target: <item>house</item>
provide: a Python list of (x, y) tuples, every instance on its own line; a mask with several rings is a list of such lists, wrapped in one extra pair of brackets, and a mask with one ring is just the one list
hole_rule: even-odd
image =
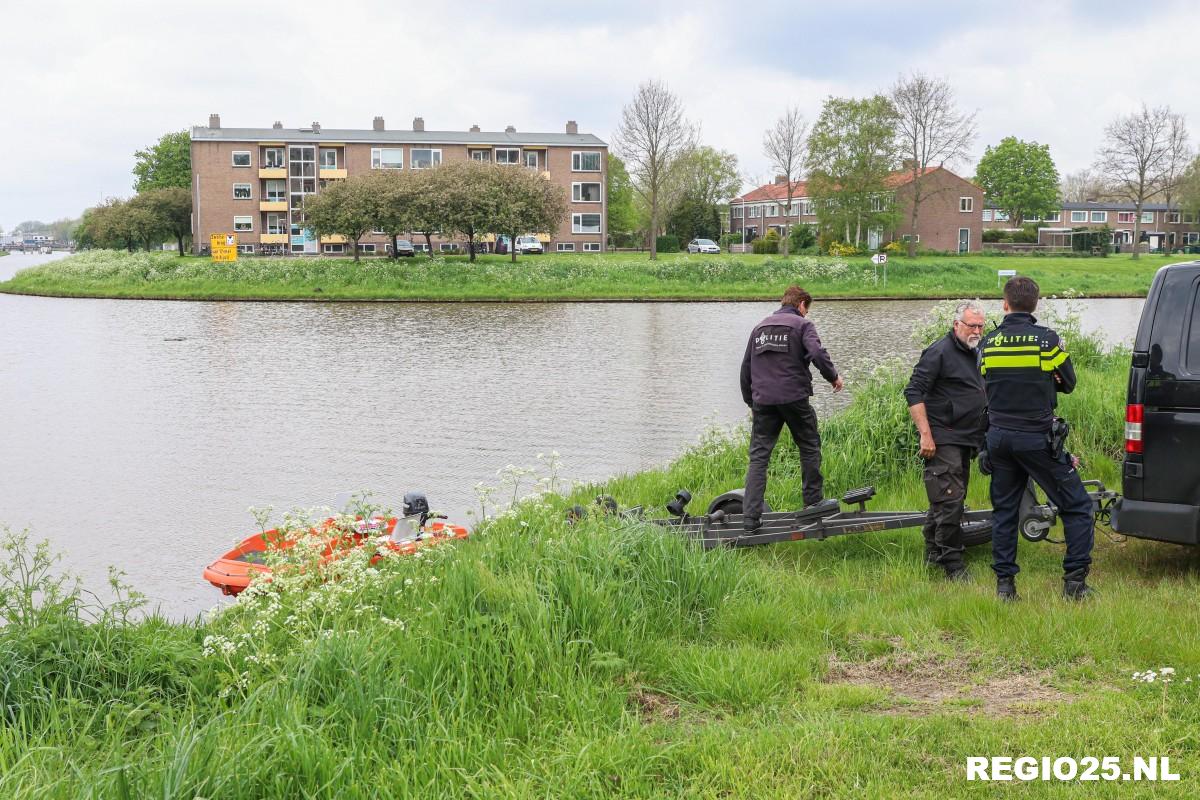
[[(325, 129), (315, 122), (307, 128), (285, 129), (279, 121), (269, 128), (223, 128), (218, 114), (212, 114), (207, 127), (194, 127), (191, 132), (193, 215), (192, 237), (196, 253), (205, 252), (212, 234), (237, 234), (240, 253), (341, 254), (352, 249), (343, 237), (329, 236), (316, 240), (304, 226), (303, 201), (306, 195), (318, 193), (327, 182), (380, 170), (429, 169), (454, 160), (474, 159), (536, 170), (566, 190), (569, 209), (555, 230), (537, 233), (548, 250), (598, 252), (605, 249), (607, 144), (594, 135), (579, 133), (576, 121), (568, 121), (562, 133), (519, 133), (511, 125), (503, 132), (487, 132), (474, 125), (469, 131), (426, 131), (423, 117), (414, 118), (411, 130), (387, 130), (382, 117), (375, 117), (371, 129)], [(383, 252), (390, 247), (390, 237), (376, 230), (360, 240), (360, 252)], [(433, 249), (454, 253), (462, 246), (450, 236), (435, 235)], [(424, 237), (412, 237), (415, 248), (425, 249)], [(494, 235), (488, 233), (484, 243), (494, 242)]]
[[(940, 166), (926, 169), (920, 176), (922, 198), (918, 211), (916, 238), (922, 248), (939, 251), (977, 252), (981, 249), (982, 225), (979, 212), (983, 207), (983, 189)], [(745, 230), (748, 239), (763, 235), (770, 229), (777, 229), (783, 236), (795, 224), (817, 224), (816, 208), (805, 181), (792, 182), (793, 203), (790, 216), (784, 217), (788, 186), (786, 178), (779, 176), (773, 183), (758, 187), (730, 201), (730, 230), (735, 233)], [(914, 192), (912, 170), (899, 170), (890, 174), (884, 183), (898, 213), (896, 227), (890, 230), (872, 229), (865, 236), (868, 249), (877, 249), (890, 241), (908, 241)]]
[[(1069, 244), (1070, 233), (1078, 228), (1097, 229), (1110, 229), (1110, 243), (1117, 245), (1120, 252), (1131, 252), (1134, 246), (1133, 235), (1134, 223), (1137, 211), (1133, 203), (1090, 200), (1081, 202), (1062, 202), (1059, 209), (1042, 217), (1027, 217), (1015, 225), (1004, 211), (988, 206), (982, 210), (982, 224), (985, 230), (994, 229), (1012, 230), (1021, 228), (1023, 224), (1038, 224), (1039, 244)], [(1183, 213), (1177, 206), (1160, 203), (1145, 203), (1142, 208), (1139, 232), (1143, 250), (1175, 249), (1191, 245), (1200, 245), (1200, 218), (1194, 213)]]

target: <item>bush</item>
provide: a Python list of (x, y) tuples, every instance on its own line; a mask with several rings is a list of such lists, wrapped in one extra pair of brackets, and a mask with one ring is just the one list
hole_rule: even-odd
[(814, 247), (816, 243), (816, 234), (813, 226), (806, 224), (796, 224), (791, 227), (789, 231), (789, 251), (793, 253), (804, 251)]
[[(742, 244), (743, 238), (741, 232), (726, 232), (720, 237), (719, 244), (723, 249), (728, 250), (733, 246)], [(746, 242), (751, 241), (750, 237), (747, 237)]]
[(890, 255), (903, 254), (907, 252), (907, 248), (904, 242), (897, 241), (893, 241), (886, 244), (882, 249), (882, 251)]
[(829, 255), (841, 257), (860, 255), (862, 251), (850, 244), (839, 241), (834, 241), (829, 245), (828, 250)]
[(1072, 250), (1089, 254), (1097, 250), (1099, 255), (1106, 257), (1111, 252), (1112, 230), (1106, 226), (1098, 229), (1092, 229), (1081, 227), (1073, 229)]
[(678, 252), (682, 249), (679, 237), (669, 234), (656, 237), (656, 246), (657, 252)]
[(982, 234), (982, 241), (986, 243), (996, 243), (1004, 241), (1004, 237), (1005, 231), (998, 229), (985, 229)]
[(777, 254), (779, 250), (780, 237), (777, 230), (772, 227), (767, 234), (753, 242), (752, 247), (754, 253), (759, 254)]

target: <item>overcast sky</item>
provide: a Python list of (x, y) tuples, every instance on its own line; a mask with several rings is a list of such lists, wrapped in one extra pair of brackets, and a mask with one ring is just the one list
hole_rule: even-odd
[(213, 111), (230, 127), (283, 125), (368, 128), (377, 113), (398, 129), (423, 115), (428, 130), (502, 129), (510, 123), (521, 131), (561, 131), (567, 118), (608, 141), (624, 105), (641, 80), (660, 79), (681, 96), (705, 143), (737, 153), (746, 178), (768, 180), (772, 172), (761, 151), (763, 133), (787, 103), (799, 104), (811, 123), (827, 95), (860, 96), (888, 87), (902, 71), (919, 70), (950, 79), (962, 108), (978, 112), (980, 134), (971, 163), (956, 165), (968, 177), (984, 147), (1008, 135), (1047, 143), (1062, 174), (1090, 165), (1107, 121), (1146, 102), (1184, 113), (1200, 139), (1200, 97), (1194, 35), (1200, 28), (1200, 4), (1193, 0), (1136, 4), (1103, 0), (1023, 3), (897, 2), (630, 2), (619, 0), (583, 5), (556, 0), (511, 0), (507, 3), (303, 2), (266, 3), (159, 0), (69, 2), (14, 0), (0, 12), (0, 70), (7, 92), (0, 118), (0, 145), (9, 156), (0, 188), (0, 222), (7, 230), (22, 220), (73, 217), (103, 197), (132, 195), (132, 153), (166, 132), (204, 123)]

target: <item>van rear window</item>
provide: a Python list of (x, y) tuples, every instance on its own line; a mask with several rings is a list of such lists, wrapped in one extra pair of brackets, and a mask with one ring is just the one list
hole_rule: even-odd
[(1186, 354), (1185, 359), (1185, 369), (1188, 374), (1194, 376), (1200, 376), (1200, 280), (1193, 284), (1192, 311), (1187, 332), (1187, 338), (1184, 345)]

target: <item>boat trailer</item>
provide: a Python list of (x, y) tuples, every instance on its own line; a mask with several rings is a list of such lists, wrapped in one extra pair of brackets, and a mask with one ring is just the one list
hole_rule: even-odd
[[(799, 540), (822, 540), (837, 536), (920, 527), (925, 524), (927, 511), (866, 511), (866, 505), (875, 495), (875, 487), (868, 486), (846, 492), (840, 499), (829, 499), (796, 511), (775, 512), (767, 508), (761, 518), (761, 527), (747, 533), (742, 526), (743, 488), (727, 492), (712, 500), (704, 515), (691, 515), (686, 511), (693, 495), (684, 488), (666, 506), (670, 518), (647, 518), (641, 506), (620, 512), (614, 499), (606, 495), (595, 499), (601, 513), (611, 513), (669, 528), (693, 540), (707, 550), (719, 547), (746, 547)], [(1019, 514), (1018, 531), (1028, 541), (1062, 541), (1049, 538), (1049, 532), (1057, 520), (1058, 508), (1039, 497), (1034, 482), (1030, 481), (1022, 498)], [(965, 546), (975, 546), (991, 541), (993, 510), (968, 510), (964, 511), (961, 523)], [(1100, 480), (1084, 481), (1097, 519), (1106, 523), (1118, 493), (1107, 489)], [(576, 505), (568, 513), (568, 520), (578, 520), (587, 514), (585, 509)]]

